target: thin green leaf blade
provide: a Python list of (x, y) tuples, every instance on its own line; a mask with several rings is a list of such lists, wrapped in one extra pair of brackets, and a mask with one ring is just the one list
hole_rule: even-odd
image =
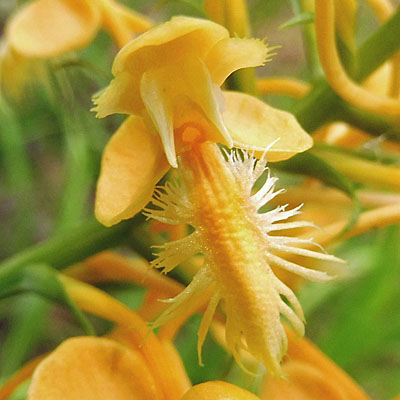
[(302, 12), (298, 14), (291, 18), (287, 21), (279, 26), (280, 31), (281, 30), (290, 28), (302, 25), (305, 25), (314, 22), (314, 17), (315, 19), (314, 13), (310, 12)]

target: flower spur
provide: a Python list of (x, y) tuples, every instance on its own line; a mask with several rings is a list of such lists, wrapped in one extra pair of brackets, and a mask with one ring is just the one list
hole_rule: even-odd
[[(210, 300), (199, 329), (198, 351), (201, 362), (201, 348), (218, 303), (223, 302), (226, 315), (226, 341), (237, 362), (241, 363), (237, 349), (244, 348), (264, 364), (272, 375), (282, 376), (280, 362), (287, 349), (287, 339), (281, 319), (281, 314), (290, 322), (298, 335), (304, 335), (304, 317), (301, 306), (291, 289), (278, 279), (272, 271), (271, 266), (282, 268), (314, 281), (325, 281), (332, 278), (327, 272), (338, 271), (341, 260), (331, 255), (298, 247), (305, 242), (313, 243), (293, 237), (274, 236), (270, 233), (311, 225), (306, 222), (282, 222), (299, 213), (299, 207), (287, 211), (284, 206), (259, 214), (260, 209), (282, 191), (273, 191), (277, 179), (269, 176), (259, 190), (253, 193), (254, 185), (266, 171), (266, 161), (263, 157), (259, 162), (247, 152), (228, 152), (226, 161), (216, 144), (202, 143), (182, 155), (178, 171), (180, 180), (157, 188), (152, 203), (156, 208), (146, 208), (145, 213), (148, 217), (171, 224), (189, 224), (196, 230), (183, 239), (167, 243), (151, 265), (168, 272), (189, 257), (200, 252), (204, 254), (204, 263), (185, 290), (170, 301), (172, 305), (154, 321), (154, 327), (160, 326), (181, 313), (211, 285), (215, 283), (215, 291)], [(331, 266), (321, 270), (309, 269), (280, 257), (276, 252), (293, 254), (328, 262)]]

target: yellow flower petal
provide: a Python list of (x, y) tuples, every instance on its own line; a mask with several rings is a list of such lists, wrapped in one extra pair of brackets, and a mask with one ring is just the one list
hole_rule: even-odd
[(252, 39), (228, 38), (220, 41), (212, 48), (205, 61), (210, 73), (213, 82), (220, 86), (231, 73), (241, 68), (253, 67), (263, 65), (266, 60), (268, 50), (266, 46), (261, 40)]
[[(122, 49), (115, 59), (112, 71), (114, 76), (123, 71), (128, 70), (133, 73), (141, 73), (150, 67), (161, 66), (165, 63), (166, 59), (173, 60), (177, 58), (184, 58), (189, 54), (196, 54), (199, 58), (203, 58), (214, 45), (220, 40), (229, 37), (228, 31), (223, 27), (217, 24), (207, 20), (179, 16), (173, 18), (169, 21), (150, 30), (144, 33)], [(157, 61), (157, 65), (153, 64)]]
[(338, 383), (329, 376), (320, 371), (318, 367), (297, 361), (293, 361), (288, 363), (283, 369), (288, 379), (283, 379), (270, 377), (267, 381), (263, 394), (262, 399), (269, 400), (279, 400), (283, 398), (301, 400), (317, 400), (321, 399), (332, 400), (340, 400), (348, 398), (357, 399), (367, 399), (356, 397), (347, 397), (345, 392)]
[(181, 385), (181, 392), (184, 393), (191, 388), (191, 382), (187, 374), (182, 360), (177, 349), (175, 347), (172, 341), (168, 340), (162, 340), (161, 342), (165, 352), (170, 362), (170, 367), (174, 373), (176, 377), (176, 383)]
[(45, 82), (46, 70), (43, 63), (43, 60), (27, 58), (15, 51), (6, 40), (1, 40), (0, 45), (0, 87), (4, 94), (14, 100), (21, 100), (26, 88), (34, 82), (39, 82), (43, 84)]
[[(137, 115), (145, 107), (140, 97), (140, 81), (144, 72), (153, 69), (165, 66), (168, 61), (177, 65), (184, 61), (188, 56), (203, 58), (218, 41), (229, 36), (228, 31), (224, 28), (210, 21), (185, 17), (175, 17), (168, 22), (153, 28), (125, 46), (118, 54), (114, 62), (112, 71), (115, 78), (107, 89), (94, 99), (97, 106), (94, 110), (98, 112), (98, 117), (102, 118), (113, 113), (127, 113)], [(179, 75), (173, 71), (172, 77)]]
[(101, 16), (99, 10), (93, 5), (91, 1), (67, 0), (37, 0), (28, 4), (24, 7), (11, 19), (6, 28), (6, 33), (12, 47), (17, 51), (25, 56), (34, 57), (52, 57), (73, 50), (77, 50), (86, 46), (91, 42), (99, 29)]
[(167, 159), (171, 166), (175, 168), (178, 166), (176, 156), (174, 139), (173, 116), (173, 110), (171, 102), (164, 84), (169, 83), (156, 74), (163, 71), (149, 70), (143, 74), (140, 86), (140, 93), (148, 113), (156, 129), (160, 136), (161, 140)]
[(288, 351), (288, 355), (283, 364), (283, 369), (287, 379), (284, 380), (275, 378), (271, 376), (267, 376), (265, 380), (261, 398), (267, 400), (279, 400), (283, 398), (301, 400), (315, 400), (319, 399), (336, 400), (348, 399), (361, 400), (368, 400), (367, 396), (359, 386), (342, 370), (331, 360), (318, 349), (315, 345), (305, 338), (298, 338), (294, 332), (290, 329), (286, 329), (289, 342)]
[(268, 150), (267, 157), (269, 161), (279, 161), (289, 158), (295, 154), (306, 150), (311, 147), (313, 142), (311, 137), (302, 129), (292, 114), (271, 107), (257, 98), (238, 92), (224, 92), (226, 103), (226, 108), (222, 116), (233, 140), (235, 146), (248, 150), (255, 150), (256, 156), (260, 156), (274, 141), (278, 141)]
[(211, 381), (200, 384), (194, 386), (183, 396), (182, 400), (200, 400), (198, 399), (207, 400), (259, 400), (259, 398), (253, 394), (239, 387), (232, 384), (220, 381)]
[(111, 81), (109, 86), (102, 91), (96, 94), (93, 98), (93, 100), (95, 107), (91, 110), (97, 112), (97, 118), (103, 118), (109, 115), (116, 113), (137, 115), (140, 109), (144, 107), (138, 88), (135, 88), (135, 82), (131, 74), (127, 72), (123, 72)]
[[(224, 28), (210, 21), (185, 17), (174, 17), (171, 21), (153, 28), (125, 46), (118, 54), (114, 62), (112, 71), (115, 78), (107, 89), (94, 99), (97, 106), (94, 110), (98, 112), (98, 117), (102, 118), (113, 113), (127, 113), (137, 115), (145, 107), (140, 97), (140, 81), (144, 72), (153, 69), (165, 66), (168, 60), (179, 66), (181, 60), (184, 61), (188, 56), (204, 58), (212, 46), (220, 40), (229, 36), (228, 31)], [(179, 75), (173, 71), (172, 77)]]
[(206, 66), (200, 59), (187, 57), (183, 65), (180, 86), (180, 90), (178, 94), (185, 96), (197, 105), (212, 124), (216, 127), (219, 134), (218, 141), (225, 144), (229, 147), (233, 145), (232, 140), (225, 126), (222, 118), (220, 109), (224, 106), (222, 93), (219, 87), (212, 82)]
[[(232, 141), (222, 120), (218, 96), (222, 94), (220, 89), (212, 83), (207, 68), (201, 60), (195, 57), (187, 57), (178, 65), (173, 64), (158, 68), (150, 69), (144, 73), (141, 82), (141, 96), (147, 111), (161, 137), (168, 160), (173, 167), (177, 166), (174, 141), (174, 125), (183, 119), (182, 115), (185, 111), (185, 105), (189, 102), (192, 108), (197, 106), (217, 129), (210, 132), (212, 137), (216, 131), (219, 135), (217, 140), (232, 147)], [(203, 134), (202, 140), (210, 140), (207, 129)], [(178, 114), (177, 118), (173, 122), (173, 115)]]
[(98, 181), (96, 197), (96, 216), (100, 222), (108, 227), (124, 219), (130, 218), (142, 209), (150, 199), (155, 185), (160, 178), (166, 173), (168, 167), (159, 138), (149, 133), (142, 119), (134, 116), (128, 118), (121, 126), (108, 143), (103, 154), (101, 174)]
[(103, 399), (124, 400), (153, 400), (158, 398), (153, 376), (139, 352), (134, 351), (110, 339), (90, 337), (79, 337), (67, 340), (40, 364), (33, 376), (28, 395), (28, 400), (74, 400), (78, 399), (93, 400)]
[(145, 31), (151, 28), (152, 24), (148, 18), (112, 0), (100, 0), (103, 10), (103, 19), (102, 24), (104, 29), (107, 30), (119, 47), (122, 47), (126, 44), (133, 38), (133, 34)]

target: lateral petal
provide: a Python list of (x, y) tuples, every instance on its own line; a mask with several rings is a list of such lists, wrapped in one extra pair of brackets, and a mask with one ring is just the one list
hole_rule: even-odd
[(222, 116), (225, 124), (233, 140), (235, 146), (243, 149), (255, 151), (255, 156), (260, 157), (268, 148), (267, 157), (268, 161), (278, 161), (288, 159), (297, 153), (302, 152), (310, 148), (313, 143), (311, 136), (306, 133), (301, 127), (293, 115), (287, 112), (273, 108), (262, 101), (254, 97), (243, 93), (235, 92), (224, 92), (226, 103), (226, 108)]
[(11, 45), (16, 51), (25, 56), (32, 57), (47, 58), (59, 55), (72, 50), (78, 50), (88, 45), (92, 40), (99, 29), (101, 17), (100, 12), (91, 1), (71, 0), (37, 0), (29, 3), (18, 11), (11, 19), (6, 28), (6, 33)]
[(140, 84), (140, 94), (147, 111), (156, 129), (160, 136), (168, 161), (172, 167), (176, 168), (178, 166), (177, 162), (174, 138), (173, 119), (173, 108), (168, 95), (168, 91), (163, 80), (159, 75), (159, 71), (152, 69), (143, 74)]
[(131, 115), (121, 126), (113, 136), (107, 145), (103, 153), (101, 172), (97, 186), (95, 212), (97, 219), (106, 226), (114, 225), (123, 219), (128, 219), (140, 211), (150, 200), (156, 183), (167, 171), (169, 167), (164, 155), (163, 149), (158, 137), (150, 133), (147, 129), (142, 118)]

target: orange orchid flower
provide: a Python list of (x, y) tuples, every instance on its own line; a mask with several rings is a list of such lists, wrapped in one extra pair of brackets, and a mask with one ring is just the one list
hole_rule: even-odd
[(168, 170), (170, 166), (177, 167), (177, 155), (190, 150), (194, 144), (211, 141), (255, 151), (260, 156), (268, 147), (270, 160), (282, 160), (311, 147), (312, 139), (301, 128), (291, 114), (271, 108), (263, 102), (251, 96), (234, 92), (222, 92), (220, 87), (228, 76), (236, 69), (264, 64), (269, 51), (261, 40), (230, 38), (227, 30), (218, 24), (209, 21), (185, 17), (174, 17), (171, 21), (156, 27), (143, 34), (123, 48), (115, 59), (112, 70), (115, 77), (108, 87), (94, 99), (98, 116), (103, 117), (113, 113), (121, 113), (131, 115), (113, 136), (103, 153), (102, 168), (97, 188), (96, 205), (96, 217), (105, 225), (110, 226), (139, 212), (150, 200), (156, 183)]
[[(5, 400), (10, 396), (20, 383), (32, 376), (27, 399), (32, 400), (58, 399), (63, 400), (94, 399), (103, 398), (119, 400), (131, 399), (146, 400), (180, 400), (183, 395), (192, 397), (199, 391), (198, 386), (190, 390), (191, 383), (186, 373), (179, 355), (171, 341), (164, 336), (159, 338), (146, 329), (144, 321), (136, 314), (114, 299), (103, 292), (83, 283), (61, 276), (67, 290), (70, 295), (82, 309), (117, 322), (119, 326), (113, 330), (108, 337), (77, 337), (66, 340), (51, 353), (33, 360), (16, 373), (0, 390), (0, 399)], [(218, 383), (217, 386), (223, 386), (223, 390), (218, 392), (223, 393), (233, 400), (251, 400), (256, 397), (250, 393), (233, 385)], [(132, 269), (128, 267), (124, 276), (126, 279)], [(105, 260), (110, 259), (111, 254), (105, 254)], [(200, 397), (203, 398), (218, 399), (222, 397)], [(77, 274), (77, 266), (71, 272)], [(168, 283), (165, 290), (170, 290)]]
[[(263, 153), (268, 152), (268, 160), (282, 160), (309, 148), (313, 143), (291, 114), (274, 109), (254, 97), (236, 92), (222, 92), (220, 86), (231, 73), (240, 68), (261, 65), (269, 52), (262, 41), (250, 39), (230, 38), (227, 30), (214, 22), (185, 17), (175, 17), (170, 21), (148, 31), (124, 47), (116, 57), (113, 67), (114, 80), (95, 100), (97, 114), (101, 118), (113, 113), (131, 114), (112, 138), (104, 152), (96, 199), (96, 217), (106, 226), (112, 225), (137, 213), (149, 202), (156, 183), (171, 166), (176, 167), (180, 182), (156, 190), (153, 203), (157, 209), (146, 209), (146, 215), (161, 222), (194, 226), (195, 232), (180, 240), (168, 243), (152, 265), (170, 271), (179, 263), (200, 252), (206, 259), (189, 286), (173, 299), (169, 308), (153, 323), (157, 327), (181, 314), (207, 290), (213, 291), (199, 331), (198, 353), (201, 363), (201, 348), (216, 308), (222, 301), (227, 317), (227, 342), (238, 363), (237, 349), (243, 347), (265, 364), (271, 373), (281, 375), (279, 363), (286, 349), (286, 338), (280, 319), (281, 314), (288, 318), (300, 336), (304, 331), (302, 310), (293, 292), (274, 275), (270, 267), (274, 265), (314, 280), (326, 280), (331, 278), (326, 272), (307, 269), (275, 255), (274, 251), (293, 253), (337, 263), (342, 261), (321, 252), (297, 249), (298, 239), (269, 236), (269, 232), (297, 227), (304, 223), (276, 223), (298, 213), (298, 209), (287, 211), (281, 206), (269, 213), (259, 214), (258, 210), (277, 194), (273, 189), (276, 179), (269, 177), (258, 193), (252, 195), (252, 188), (267, 168)], [(254, 157), (246, 152), (227, 154), (227, 162), (214, 142), (249, 150), (262, 159), (257, 165)], [(286, 305), (281, 296), (286, 296), (292, 307)]]
[(7, 22), (0, 57), (0, 83), (4, 92), (12, 98), (18, 99), (27, 85), (36, 79), (44, 81), (45, 71), (43, 60), (63, 55), (69, 52), (83, 49), (91, 43), (101, 28), (107, 31), (119, 47), (123, 47), (135, 34), (149, 29), (152, 25), (151, 21), (146, 17), (112, 0), (33, 0), (18, 8), (16, 12)]

